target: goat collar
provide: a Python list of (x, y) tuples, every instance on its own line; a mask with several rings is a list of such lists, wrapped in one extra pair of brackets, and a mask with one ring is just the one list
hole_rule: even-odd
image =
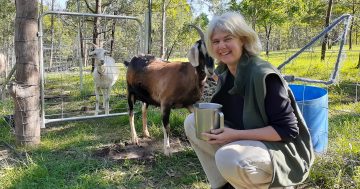
[(104, 75), (105, 71), (103, 66), (98, 66), (97, 68), (97, 72), (100, 76)]

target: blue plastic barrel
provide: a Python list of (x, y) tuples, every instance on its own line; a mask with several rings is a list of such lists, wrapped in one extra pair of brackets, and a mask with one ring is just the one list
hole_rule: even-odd
[(314, 149), (315, 152), (320, 153), (326, 152), (327, 147), (328, 143), (328, 94), (327, 90), (318, 87), (301, 85), (296, 85), (290, 84), (292, 85), (288, 85), (294, 94), (296, 101), (308, 127), (311, 136)]

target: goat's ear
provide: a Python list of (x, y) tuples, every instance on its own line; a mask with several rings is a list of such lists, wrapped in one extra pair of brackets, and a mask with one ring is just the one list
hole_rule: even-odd
[(199, 65), (199, 56), (198, 43), (196, 43), (190, 50), (188, 54), (188, 59), (191, 64), (195, 67)]

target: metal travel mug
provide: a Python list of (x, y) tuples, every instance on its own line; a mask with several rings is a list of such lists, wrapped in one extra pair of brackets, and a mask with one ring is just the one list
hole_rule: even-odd
[(224, 116), (221, 110), (222, 105), (215, 103), (197, 103), (195, 104), (194, 105), (195, 125), (196, 134), (197, 138), (204, 140), (209, 140), (208, 138), (201, 135), (201, 133), (205, 132), (209, 133), (211, 129), (223, 128), (224, 126)]

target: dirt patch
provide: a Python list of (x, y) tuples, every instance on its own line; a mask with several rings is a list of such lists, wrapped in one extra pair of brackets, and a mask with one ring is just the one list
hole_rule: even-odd
[[(128, 142), (121, 142), (104, 146), (95, 151), (94, 153), (96, 156), (108, 158), (114, 160), (136, 159), (140, 160), (147, 159), (153, 159), (156, 153), (163, 153), (163, 140), (157, 140), (149, 138), (139, 138), (139, 145), (132, 144)], [(191, 146), (188, 142), (179, 138), (171, 138), (170, 143), (172, 154), (181, 151)]]

